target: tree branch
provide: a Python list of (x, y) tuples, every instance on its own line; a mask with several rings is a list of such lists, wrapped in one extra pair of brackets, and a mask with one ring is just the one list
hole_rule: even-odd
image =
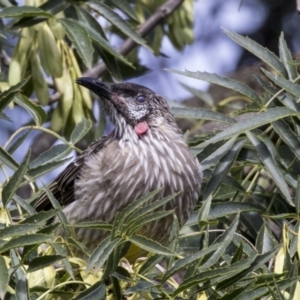
[[(146, 35), (152, 30), (159, 24), (161, 23), (172, 14), (174, 10), (182, 4), (184, 0), (168, 0), (158, 8), (154, 14), (150, 16), (150, 18), (146, 20), (146, 22), (138, 27), (137, 31), (142, 37)], [(107, 68), (104, 63), (100, 63), (91, 69), (86, 71), (83, 75), (87, 77), (98, 78), (103, 75)], [(136, 45), (136, 44), (132, 39), (128, 38), (124, 42), (119, 48), (118, 51), (121, 55), (125, 55), (129, 53)]]

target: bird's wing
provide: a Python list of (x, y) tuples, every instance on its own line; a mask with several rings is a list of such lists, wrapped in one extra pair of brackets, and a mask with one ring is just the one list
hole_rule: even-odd
[[(58, 176), (48, 187), (48, 189), (62, 206), (64, 206), (74, 201), (74, 184), (75, 180), (79, 177), (82, 166), (83, 167), (84, 163), (87, 158), (101, 150), (104, 146), (106, 142), (111, 138), (103, 135), (103, 137), (96, 141), (95, 141), (85, 150), (71, 163), (67, 166), (65, 170), (61, 173)], [(35, 209), (39, 212), (40, 211), (52, 209), (52, 205), (45, 191), (44, 190), (37, 200), (35, 205)]]

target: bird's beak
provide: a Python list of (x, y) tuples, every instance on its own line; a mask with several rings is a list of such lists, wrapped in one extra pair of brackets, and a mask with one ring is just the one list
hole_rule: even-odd
[(87, 88), (93, 92), (98, 96), (105, 99), (109, 99), (111, 94), (112, 94), (110, 91), (108, 86), (104, 83), (92, 78), (86, 77), (83, 77), (76, 79), (76, 83), (82, 86)]
[(76, 80), (76, 83), (83, 86), (87, 88), (93, 92), (103, 100), (108, 100), (113, 103), (116, 108), (119, 109), (124, 112), (126, 109), (125, 107), (127, 106), (125, 100), (120, 96), (114, 93), (110, 90), (110, 85), (107, 83), (105, 83), (95, 79), (87, 77), (81, 77)]

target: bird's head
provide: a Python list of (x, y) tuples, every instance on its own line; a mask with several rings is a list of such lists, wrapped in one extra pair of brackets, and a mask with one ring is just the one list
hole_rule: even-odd
[(139, 136), (147, 133), (147, 131), (157, 127), (166, 125), (178, 130), (176, 123), (166, 100), (149, 89), (140, 85), (132, 83), (106, 83), (87, 77), (83, 77), (76, 80), (77, 83), (87, 88), (96, 94), (101, 100), (102, 107), (107, 115), (115, 126), (115, 130), (121, 137), (126, 130), (127, 129), (131, 129)]

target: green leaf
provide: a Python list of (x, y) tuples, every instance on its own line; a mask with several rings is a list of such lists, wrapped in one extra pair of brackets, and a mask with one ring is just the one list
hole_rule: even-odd
[(15, 85), (10, 87), (9, 89), (0, 94), (0, 112), (2, 112), (5, 107), (14, 99), (14, 97), (29, 80), (30, 78), (31, 77), (27, 77), (27, 78)]
[(10, 168), (15, 171), (16, 170), (19, 168), (19, 164), (15, 161), (13, 157), (0, 146), (0, 160), (2, 163)]
[(186, 71), (179, 71), (177, 70), (165, 69), (170, 72), (201, 80), (222, 86), (238, 92), (242, 94), (251, 99), (260, 106), (262, 105), (259, 97), (254, 90), (249, 87), (245, 84), (230, 78), (206, 72), (202, 72), (196, 71), (198, 72)]
[(7, 151), (9, 154), (13, 154), (19, 147), (19, 146), (23, 144), (23, 143), (27, 137), (30, 131), (31, 130), (26, 130), (28, 131), (17, 139), (15, 141), (7, 150)]
[(113, 48), (109, 42), (104, 38), (103, 38), (99, 32), (101, 32), (103, 28), (99, 27), (98, 29), (99, 23), (95, 29), (95, 25), (91, 24), (92, 21), (86, 16), (85, 17), (82, 12), (80, 16), (82, 20), (84, 18), (88, 20), (84, 21), (79, 21), (79, 24), (86, 29), (91, 39), (101, 48), (102, 48), (113, 56), (118, 59), (125, 64), (134, 68), (133, 64), (130, 62)]
[(134, 213), (138, 208), (143, 206), (146, 202), (150, 201), (153, 197), (161, 191), (161, 188), (152, 192), (147, 195), (132, 202), (127, 206), (123, 209), (119, 215), (115, 217), (115, 220), (113, 226), (112, 232), (112, 236), (115, 236), (115, 231), (116, 233), (117, 228), (122, 227), (124, 222), (129, 215)]
[(300, 212), (300, 177), (298, 174), (297, 185), (297, 186), (295, 198), (295, 205), (296, 211), (299, 216)]
[(215, 192), (216, 192), (219, 187), (222, 183), (224, 178), (228, 173), (238, 154), (241, 149), (246, 142), (246, 139), (241, 139), (237, 141), (236, 141), (228, 153), (222, 157), (220, 161), (216, 166), (213, 172), (204, 192), (203, 198), (206, 199)]
[(275, 248), (278, 244), (276, 241), (276, 240), (270, 231), (269, 226), (268, 228), (267, 223), (264, 223), (259, 232), (257, 236), (256, 243), (256, 248), (259, 252), (259, 253), (263, 254)]
[(280, 76), (275, 75), (272, 73), (262, 68), (261, 67), (262, 72), (272, 81), (277, 85), (294, 95), (298, 98), (300, 97), (300, 89), (299, 85), (288, 80)]
[(21, 94), (17, 93), (14, 98), (14, 102), (28, 111), (31, 115), (36, 124), (37, 125), (41, 125), (45, 122), (47, 118), (47, 114), (40, 105), (38, 105), (33, 102), (25, 96)]
[(217, 289), (224, 289), (232, 285), (236, 282), (240, 280), (244, 277), (251, 273), (262, 266), (264, 264), (274, 257), (274, 256), (279, 249), (279, 247), (277, 247), (271, 251), (261, 255), (257, 256), (256, 258), (249, 268), (246, 269), (235, 276), (232, 277), (222, 282), (217, 285)]
[(86, 119), (83, 118), (81, 122), (77, 124), (73, 131), (71, 135), (71, 141), (74, 145), (75, 144), (83, 138), (87, 133), (90, 129), (92, 125), (92, 123), (90, 120)]
[(52, 18), (53, 16), (52, 14), (48, 13), (37, 7), (24, 5), (22, 6), (15, 6), (4, 8), (0, 13), (0, 18), (6, 18), (10, 17), (14, 18), (21, 17), (41, 17)]
[(272, 157), (269, 150), (264, 142), (256, 137), (253, 133), (247, 131), (247, 135), (249, 139), (252, 143), (253, 145), (256, 149), (258, 154), (261, 158), (262, 161), (268, 170), (270, 175), (272, 176), (277, 186), (287, 201), (290, 205), (294, 206), (294, 203), (293, 203), (290, 195), (289, 188), (284, 179), (284, 177), (277, 163)]
[(183, 268), (187, 268), (188, 266), (189, 265), (196, 261), (199, 261), (201, 258), (210, 253), (217, 250), (221, 245), (221, 243), (218, 243), (211, 245), (209, 248), (203, 249), (186, 257), (175, 262), (174, 266), (167, 270), (162, 280), (162, 282), (164, 282), (174, 274), (178, 272), (179, 270)]
[(0, 112), (0, 119), (7, 121), (12, 122), (11, 118), (8, 117), (4, 112)]
[(201, 264), (201, 269), (204, 270), (209, 267), (216, 263), (225, 252), (227, 248), (231, 242), (236, 231), (237, 227), (239, 223), (239, 214), (238, 214), (233, 221), (228, 229), (219, 237), (218, 242), (219, 243), (221, 243), (220, 247), (217, 248), (212, 254), (205, 262), (202, 266)]
[(93, 54), (93, 49), (91, 41), (89, 37), (88, 33), (85, 28), (84, 28), (75, 21), (70, 19), (59, 19), (65, 30), (67, 35), (74, 45), (79, 55), (84, 63), (87, 67), (87, 68), (91, 68), (92, 64)]
[(88, 222), (84, 222), (73, 224), (69, 224), (70, 227), (77, 228), (89, 228), (105, 230), (110, 231), (112, 230), (112, 225), (103, 221), (89, 221), (91, 222), (86, 221)]
[(140, 22), (139, 21), (136, 16), (135, 12), (131, 5), (129, 4), (127, 0), (110, 0), (113, 4), (126, 14), (132, 19), (136, 21), (136, 22)]
[(7, 266), (4, 258), (2, 257), (4, 256), (0, 256), (0, 299), (5, 299), (6, 289), (8, 285), (9, 280), (9, 276)]
[(104, 2), (94, 1), (90, 1), (89, 0), (88, 5), (97, 12), (114, 25), (122, 32), (138, 44), (141, 45), (147, 49), (151, 52), (153, 52), (153, 50), (147, 45), (145, 40), (137, 33), (133, 30), (129, 24), (125, 21), (115, 12), (108, 6), (103, 3)]
[(72, 150), (72, 149), (69, 145), (63, 144), (58, 144), (60, 145), (55, 145), (48, 150), (44, 152), (37, 158), (33, 161), (31, 161), (29, 165), (30, 169), (32, 169), (50, 162), (59, 160), (65, 158)]
[(289, 109), (281, 107), (276, 107), (278, 108), (273, 108), (268, 110), (268, 111), (257, 114), (250, 118), (244, 119), (238, 122), (227, 128), (210, 139), (197, 146), (199, 147), (204, 147), (211, 143), (215, 143), (216, 142), (224, 139), (228, 139), (236, 135), (240, 135), (241, 134), (259, 127), (277, 120), (285, 118), (285, 117), (298, 115), (299, 113)]
[(208, 120), (218, 122), (222, 122), (230, 124), (236, 123), (237, 122), (233, 119), (225, 115), (208, 109), (200, 108), (188, 108), (176, 107), (172, 107), (172, 112), (176, 118), (182, 118), (195, 119)]
[(106, 296), (106, 288), (105, 283), (104, 285), (102, 281), (98, 281), (100, 282), (97, 282), (93, 285), (84, 291), (74, 298), (72, 299), (75, 300), (103, 300), (107, 299)]
[(200, 272), (197, 274), (184, 280), (176, 290), (174, 293), (174, 297), (175, 296), (184, 291), (194, 286), (206, 281), (210, 281), (214, 278), (219, 277), (226, 275), (227, 277), (231, 277), (233, 275), (240, 272), (249, 267), (254, 260), (255, 256), (248, 258), (233, 264), (231, 266), (227, 266), (223, 268), (218, 268), (214, 270), (207, 270), (204, 272)]
[[(126, 217), (123, 222), (125, 227), (130, 227), (133, 222), (134, 224), (137, 220), (141, 220), (149, 215), (149, 213), (155, 212), (156, 214), (155, 210), (162, 206), (163, 206), (169, 202), (180, 193), (176, 193), (178, 194), (168, 196), (161, 199), (159, 199), (153, 202), (147, 203), (140, 207), (141, 205), (137, 208), (137, 210), (130, 212)], [(144, 204), (144, 198), (141, 198), (141, 201), (142, 199)], [(134, 208), (134, 206), (131, 207)]]
[(234, 137), (233, 137), (225, 143), (215, 151), (203, 160), (202, 160), (201, 164), (202, 168), (203, 171), (213, 166), (214, 165), (222, 159), (232, 148), (237, 138), (236, 136)]
[(209, 196), (209, 197), (205, 199), (202, 206), (199, 211), (197, 219), (198, 219), (198, 224), (200, 231), (202, 227), (207, 224), (209, 213), (211, 206), (212, 196)]
[(273, 127), (280, 137), (287, 145), (291, 151), (295, 154), (299, 161), (300, 159), (300, 141), (297, 135), (292, 131), (290, 126), (284, 121), (283, 120), (279, 120), (272, 123)]
[(284, 66), (277, 56), (276, 55), (249, 38), (248, 37), (244, 37), (236, 33), (223, 29), (224, 33), (237, 43), (259, 58), (272, 68), (274, 69), (284, 77), (286, 77), (286, 71)]
[[(264, 208), (259, 206), (252, 203), (232, 202), (222, 202), (218, 203), (213, 203), (209, 211), (208, 220), (212, 220), (217, 219), (241, 212), (255, 212), (264, 213), (265, 209)], [(198, 222), (198, 217), (197, 213), (193, 213), (186, 224), (184, 225), (188, 226), (192, 226), (197, 224)]]
[(13, 196), (15, 192), (19, 187), (19, 186), (22, 181), (25, 174), (27, 170), (30, 158), (31, 152), (29, 151), (18, 169), (3, 188), (2, 193), (2, 197), (3, 205), (6, 206)]
[(34, 232), (42, 226), (38, 224), (21, 224), (19, 225), (13, 225), (9, 227), (7, 227), (0, 231), (0, 239), (3, 239), (7, 237), (13, 237), (23, 235), (28, 233), (34, 231)]
[(30, 215), (34, 215), (36, 213), (35, 211), (29, 203), (25, 200), (18, 196), (19, 195), (14, 194), (13, 199), (13, 201), (19, 205)]
[(64, 159), (57, 161), (50, 162), (40, 166), (28, 170), (28, 175), (34, 179), (35, 179), (49, 173), (51, 171), (64, 164), (68, 162), (72, 158), (66, 158), (68, 159)]
[(50, 265), (52, 265), (56, 262), (65, 259), (65, 257), (60, 255), (45, 255), (47, 256), (42, 256), (33, 258), (30, 262), (28, 266), (27, 272), (33, 272), (40, 269), (44, 268)]
[(140, 235), (135, 235), (131, 237), (130, 236), (129, 241), (130, 241), (137, 246), (145, 250), (155, 254), (158, 254), (166, 256), (171, 256), (176, 254), (171, 251), (171, 250), (163, 246), (159, 243), (153, 240), (152, 240)]
[(52, 209), (48, 211), (43, 211), (33, 215), (25, 219), (21, 224), (38, 224), (43, 223), (57, 215), (59, 211), (59, 209)]
[(296, 79), (298, 75), (297, 72), (297, 68), (293, 63), (293, 59), (290, 51), (287, 46), (286, 42), (284, 38), (284, 33), (282, 32), (280, 36), (279, 43), (279, 52), (281, 60), (283, 63), (287, 71), (289, 79), (292, 80)]
[(1, 253), (8, 251), (8, 250), (17, 248), (29, 245), (36, 245), (34, 244), (40, 245), (41, 243), (45, 243), (51, 239), (53, 237), (47, 235), (41, 234), (35, 233), (37, 234), (30, 234), (24, 235), (20, 237), (15, 238), (5, 243), (6, 242), (1, 241), (0, 252)]
[(104, 239), (96, 249), (95, 249), (90, 258), (88, 264), (86, 268), (86, 273), (89, 273), (92, 268), (94, 267), (94, 271), (95, 273), (101, 268), (112, 252), (117, 246), (121, 241), (121, 238), (117, 238), (112, 241), (110, 236), (108, 236), (108, 237)]

